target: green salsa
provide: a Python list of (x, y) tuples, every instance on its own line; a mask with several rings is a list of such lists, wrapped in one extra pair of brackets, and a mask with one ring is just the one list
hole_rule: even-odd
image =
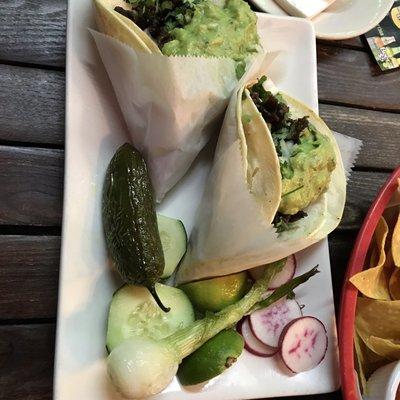
[(237, 61), (241, 61), (251, 54), (257, 52), (259, 42), (256, 25), (257, 18), (254, 12), (250, 9), (249, 5), (242, 0), (227, 0), (223, 6), (220, 6), (208, 1), (202, 2), (196, 4), (194, 13), (190, 22), (182, 28), (175, 28), (170, 33), (172, 40), (164, 44), (161, 51), (166, 55), (185, 55), (200, 56), (229, 57)]

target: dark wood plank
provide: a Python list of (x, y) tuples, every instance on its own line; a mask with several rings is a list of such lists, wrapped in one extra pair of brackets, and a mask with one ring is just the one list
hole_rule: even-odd
[(400, 145), (400, 117), (398, 114), (330, 105), (320, 104), (320, 114), (327, 124), (334, 130), (357, 138), (363, 140), (363, 147), (357, 160), (357, 165), (366, 168), (396, 168), (400, 161), (399, 155)]
[(61, 239), (57, 236), (0, 236), (0, 320), (13, 319), (53, 318), (56, 314), (60, 247)]
[(20, 148), (0, 146), (0, 224), (7, 225), (28, 225), (49, 226), (60, 225), (62, 213), (63, 169), (63, 151), (51, 149)]
[(319, 100), (327, 102), (332, 102), (369, 108), (385, 110), (400, 111), (400, 103), (399, 99), (400, 85), (400, 80), (396, 71), (383, 74), (380, 70), (378, 65), (373, 61), (368, 53), (336, 47), (320, 45), (318, 48), (318, 66)]
[(338, 229), (345, 230), (359, 229), (368, 211), (380, 188), (390, 175), (389, 173), (376, 173), (355, 171), (352, 175), (348, 183), (347, 202), (342, 221)]
[[(339, 41), (340, 45), (351, 48), (358, 49), (366, 49), (366, 46), (361, 36), (359, 36), (357, 37), (345, 40)], [(331, 42), (328, 43), (332, 44), (335, 44), (335, 41)]]
[(329, 237), (329, 246), (331, 266), (331, 270), (336, 313), (338, 318), (339, 311), (340, 299), (344, 277), (347, 266), (358, 232), (358, 230), (354, 230), (350, 231), (334, 231)]
[(54, 341), (55, 325), (53, 324), (35, 325), (0, 326), (0, 399), (5, 400), (43, 400), (52, 399), (52, 386)]
[[(20, 148), (0, 146), (0, 198), (0, 224), (9, 225), (59, 226), (61, 222), (62, 208), (63, 155), (62, 150), (48, 149)], [(341, 229), (353, 229), (359, 226), (365, 213), (376, 194), (378, 189), (388, 177), (389, 173), (360, 172), (355, 171), (349, 183), (348, 202)]]
[(18, 1), (10, 0), (2, 0), (0, 3), (0, 59), (4, 60), (38, 64), (56, 66), (64, 66), (65, 60), (65, 37), (67, 0), (22, 0)]
[(64, 94), (65, 88), (63, 72), (27, 68), (4, 65), (0, 65), (0, 140), (46, 144), (64, 145)]
[[(279, 400), (342, 400), (342, 395), (340, 391), (337, 391), (337, 392), (325, 394), (321, 394), (305, 396), (287, 397), (279, 397)], [(263, 400), (268, 400), (266, 399), (265, 399)]]
[(358, 50), (367, 51), (367, 46), (359, 36), (357, 37), (345, 40), (335, 41), (331, 41), (318, 39), (317, 42), (318, 45), (325, 45), (345, 48)]

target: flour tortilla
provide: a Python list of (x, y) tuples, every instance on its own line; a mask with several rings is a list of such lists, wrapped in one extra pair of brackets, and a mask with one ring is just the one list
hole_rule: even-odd
[[(247, 84), (239, 89), (231, 99), (220, 135), (212, 168), (197, 215), (195, 227), (191, 234), (188, 249), (177, 275), (177, 282), (183, 282), (230, 274), (282, 259), (315, 243), (327, 236), (340, 222), (344, 208), (346, 193), (346, 178), (339, 148), (331, 131), (321, 119), (308, 107), (287, 95), (281, 93), (295, 117), (309, 116), (309, 120), (321, 134), (325, 135), (330, 140), (336, 155), (336, 166), (332, 174), (328, 189), (313, 203), (304, 210), (309, 215), (296, 223), (297, 228), (278, 235), (272, 221), (278, 209), (281, 196), (281, 179), (279, 163), (270, 131), (249, 97), (246, 90)], [(268, 80), (265, 85), (271, 90), (277, 91)], [(264, 169), (253, 174), (256, 167)]]
[(149, 35), (148, 35), (132, 21), (114, 10), (117, 5), (125, 9), (129, 9), (129, 5), (124, 0), (94, 0), (96, 24), (101, 32), (118, 40), (137, 51), (142, 51), (146, 53), (157, 54), (162, 54), (158, 46)]

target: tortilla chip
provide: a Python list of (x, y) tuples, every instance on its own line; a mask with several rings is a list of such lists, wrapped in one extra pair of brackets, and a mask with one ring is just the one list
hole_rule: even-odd
[(374, 234), (374, 238), (379, 257), (378, 258), (378, 262), (377, 266), (383, 265), (385, 263), (386, 259), (385, 247), (386, 243), (386, 239), (389, 233), (389, 228), (387, 223), (385, 219), (381, 216), (379, 220), (376, 228)]
[(363, 394), (365, 393), (366, 389), (366, 382), (372, 374), (374, 372), (379, 368), (384, 365), (391, 361), (375, 353), (368, 348), (357, 333), (355, 333), (354, 340), (355, 360), (355, 364), (356, 370), (358, 374), (360, 386)]
[(363, 349), (365, 361), (366, 363), (364, 367), (365, 377), (366, 375), (367, 381), (371, 375), (379, 368), (389, 363), (391, 361), (386, 358), (382, 356), (377, 354), (374, 352), (369, 348), (361, 341), (362, 345), (361, 344), (361, 349)]
[(393, 300), (400, 300), (400, 269), (396, 268), (392, 273), (392, 274), (389, 281), (389, 291), (391, 296)]
[(391, 361), (400, 360), (400, 341), (371, 336), (366, 340), (366, 346), (374, 352), (379, 355)]
[(355, 333), (354, 340), (355, 362), (355, 366), (358, 376), (359, 380), (359, 384), (362, 393), (365, 393), (366, 387), (366, 368), (367, 364), (366, 360), (365, 353), (362, 348), (363, 344), (364, 344), (361, 339), (357, 333)]
[[(387, 360), (391, 361), (400, 359), (400, 301), (381, 301), (360, 297), (357, 302), (356, 321), (356, 332), (369, 350), (381, 357)], [(379, 363), (379, 357), (375, 360)]]
[(400, 213), (399, 213), (396, 224), (394, 228), (392, 238), (391, 245), (391, 249), (394, 263), (396, 267), (400, 267)]
[(387, 207), (384, 211), (382, 215), (384, 218), (387, 224), (389, 229), (389, 233), (387, 238), (386, 249), (390, 248), (392, 244), (391, 242), (392, 240), (392, 235), (394, 231), (396, 224), (398, 220), (400, 208), (399, 205), (392, 205), (394, 206)]
[(376, 249), (376, 253), (378, 256), (378, 261), (375, 267), (364, 270), (350, 278), (350, 282), (363, 294), (368, 297), (379, 300), (389, 300), (391, 299), (388, 287), (388, 283), (391, 275), (391, 269), (386, 264), (386, 258), (385, 247), (386, 241), (389, 231), (388, 225), (383, 217), (381, 217), (374, 233), (374, 241)]
[(394, 193), (387, 206), (387, 208), (391, 207), (398, 206), (400, 205), (400, 178), (398, 178), (397, 181), (397, 188)]
[[(371, 254), (369, 258), (369, 268), (372, 268), (379, 264), (379, 254), (377, 248), (374, 246), (373, 245), (371, 252)], [(368, 255), (367, 256), (368, 258)]]
[(356, 328), (361, 337), (365, 341), (370, 336), (374, 336), (387, 339), (400, 340), (400, 301), (384, 301), (369, 299), (370, 298), (359, 297), (357, 302), (356, 315)]
[[(352, 283), (364, 294), (372, 299), (362, 297), (358, 298), (356, 314), (356, 331), (354, 341), (355, 359), (360, 385), (365, 395), (366, 381), (375, 370), (392, 361), (400, 359), (400, 268), (395, 268), (400, 266), (400, 180), (398, 180), (399, 187), (392, 198), (390, 204), (384, 212), (374, 233), (374, 239), (368, 251), (367, 257), (371, 268), (351, 278)], [(394, 301), (381, 301), (391, 299), (387, 297), (387, 290)]]

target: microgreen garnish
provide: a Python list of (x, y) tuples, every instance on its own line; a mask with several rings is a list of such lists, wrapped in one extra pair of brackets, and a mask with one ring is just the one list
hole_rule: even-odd
[(282, 198), (292, 194), (301, 189), (305, 186), (303, 185), (300, 186), (286, 193), (282, 194), (281, 198), (282, 196)]
[(292, 292), (289, 292), (287, 296), (286, 295), (287, 299), (291, 300), (295, 299), (296, 295), (295, 295), (294, 291), (290, 291)]
[[(268, 78), (263, 75), (254, 85), (249, 88), (250, 95), (262, 117), (269, 126), (274, 144), (279, 160), (282, 179), (291, 180), (294, 175), (294, 170), (292, 162), (293, 157), (302, 152), (307, 152), (318, 147), (320, 143), (317, 137), (317, 132), (315, 128), (308, 120), (307, 116), (300, 118), (292, 118), (288, 106), (280, 93), (273, 94), (273, 93), (264, 89), (264, 84)], [(300, 210), (296, 215), (288, 215), (278, 212), (275, 217), (273, 222), (278, 234), (296, 228), (294, 223), (308, 214)], [(284, 197), (289, 195), (304, 187), (300, 186), (282, 195)]]
[(270, 126), (272, 136), (277, 153), (280, 161), (282, 178), (291, 179), (293, 175), (293, 170), (290, 158), (297, 154), (301, 150), (300, 145), (302, 144), (301, 137), (303, 133), (306, 129), (310, 129), (311, 125), (308, 120), (307, 116), (295, 119), (291, 118), (290, 112), (289, 108), (279, 93), (273, 95), (270, 91), (266, 91), (263, 85), (267, 79), (266, 76), (262, 76), (250, 89), (250, 95), (261, 114), (266, 122)]
[(294, 223), (301, 219), (302, 218), (306, 217), (307, 215), (304, 211), (300, 211), (293, 215), (291, 215), (283, 214), (279, 212), (275, 215), (273, 222), (274, 227), (275, 225), (276, 231), (279, 235), (280, 234), (286, 231), (293, 230), (297, 228), (297, 227)]
[(151, 36), (156, 40), (157, 44), (161, 47), (171, 39), (171, 31), (176, 28), (182, 28), (188, 24), (191, 20), (195, 10), (195, 6), (200, 0), (124, 0), (133, 8), (130, 11), (118, 6), (114, 8), (114, 10), (135, 22), (142, 30), (148, 30)]

